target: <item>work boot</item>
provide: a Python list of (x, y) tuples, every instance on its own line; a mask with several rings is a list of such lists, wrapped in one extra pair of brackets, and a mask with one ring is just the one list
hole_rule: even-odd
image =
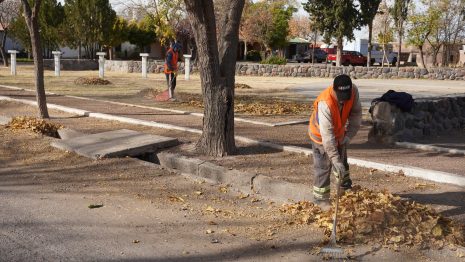
[(349, 178), (347, 179), (341, 184), (341, 188), (343, 192), (350, 191), (352, 188), (352, 180)]
[(314, 197), (314, 203), (319, 206), (322, 211), (328, 211), (331, 207), (331, 203), (329, 198), (320, 198)]

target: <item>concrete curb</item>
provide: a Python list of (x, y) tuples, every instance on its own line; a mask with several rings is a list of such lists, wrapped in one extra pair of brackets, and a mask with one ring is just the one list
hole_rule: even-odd
[(436, 152), (449, 154), (460, 155), (465, 155), (465, 150), (462, 150), (451, 148), (440, 147), (427, 144), (422, 144), (406, 142), (396, 142), (395, 145), (400, 147), (425, 151), (432, 152)]
[(311, 187), (301, 184), (297, 184), (279, 180), (271, 178), (263, 175), (259, 175), (253, 179), (253, 188), (255, 192), (267, 198), (271, 199), (275, 201), (284, 202), (300, 201), (305, 200), (313, 202), (313, 192)]
[(89, 118), (90, 117), (107, 120), (117, 121), (125, 123), (141, 125), (154, 127), (166, 129), (182, 131), (200, 134), (202, 133), (202, 130), (195, 129), (182, 127), (169, 124), (165, 124), (152, 121), (148, 121), (131, 118), (111, 115), (112, 114), (96, 113), (88, 113)]
[(74, 138), (86, 135), (86, 134), (83, 133), (75, 130), (74, 129), (64, 128), (62, 129), (60, 129), (57, 131), (59, 135), (60, 139), (67, 139)]
[[(453, 184), (460, 186), (465, 186), (465, 177), (450, 173), (419, 168), (410, 166), (385, 164), (353, 158), (349, 158), (348, 161), (351, 164), (367, 168), (375, 168), (384, 171), (397, 173), (402, 172), (407, 176), (415, 177), (436, 182)], [(61, 106), (56, 110), (67, 110), (75, 112), (86, 112), (84, 115), (101, 119), (118, 121), (133, 124), (183, 131), (201, 134), (202, 130), (181, 127), (173, 125), (142, 120), (99, 113), (90, 113), (86, 111), (78, 109)], [(312, 149), (293, 146), (280, 145), (269, 142), (260, 141), (240, 136), (236, 136), (236, 140), (246, 143), (255, 145), (259, 145), (272, 148), (283, 151), (303, 154), (308, 155), (312, 155)], [(20, 99), (16, 99), (3, 96), (0, 96), (0, 100), (5, 100), (24, 103), (37, 106), (36, 102)]]
[(460, 186), (465, 186), (465, 177), (449, 173), (438, 171), (419, 168), (410, 166), (398, 165), (391, 165), (357, 159), (349, 158), (348, 160), (349, 164), (351, 164), (368, 168), (372, 168), (388, 172), (397, 173), (402, 172), (406, 176), (419, 178), (436, 182), (452, 184)]
[(160, 165), (166, 168), (178, 171), (182, 174), (192, 178), (200, 178), (211, 184), (222, 184), (229, 185), (234, 189), (240, 192), (250, 194), (255, 193), (265, 198), (273, 201), (286, 203), (296, 201), (306, 200), (313, 201), (312, 191), (310, 187), (300, 184), (291, 183), (271, 178), (267, 176), (251, 174), (237, 170), (231, 170), (206, 161), (192, 158), (188, 158), (177, 154), (162, 152), (156, 155)]
[[(50, 109), (54, 109), (69, 113), (74, 114), (81, 116), (88, 116), (89, 112), (89, 111), (73, 108), (68, 107), (54, 104), (47, 103), (47, 107)], [(23, 99), (17, 99), (4, 96), (0, 96), (0, 100), (10, 101), (15, 102), (19, 102), (30, 105), (35, 106), (37, 106), (37, 102)]]

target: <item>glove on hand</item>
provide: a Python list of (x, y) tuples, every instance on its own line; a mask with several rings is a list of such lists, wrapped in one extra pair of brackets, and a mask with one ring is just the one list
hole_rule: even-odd
[(343, 178), (347, 171), (345, 166), (344, 165), (341, 161), (335, 161), (337, 162), (333, 163), (333, 172), (338, 182), (342, 181)]

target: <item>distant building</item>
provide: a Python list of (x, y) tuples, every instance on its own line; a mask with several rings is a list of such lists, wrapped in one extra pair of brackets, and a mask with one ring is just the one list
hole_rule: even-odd
[[(6, 51), (11, 50), (16, 50), (20, 51), (24, 49), (23, 48), (21, 44), (13, 39), (14, 38), (11, 38), (7, 35), (5, 46), (5, 49)], [(3, 39), (4, 29), (1, 24), (0, 26), (0, 39)]]

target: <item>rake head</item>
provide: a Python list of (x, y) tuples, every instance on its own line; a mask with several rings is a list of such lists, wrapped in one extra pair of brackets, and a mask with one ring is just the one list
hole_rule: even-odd
[(335, 245), (329, 244), (329, 245), (322, 248), (321, 249), (319, 254), (328, 259), (336, 259), (336, 260), (340, 259), (344, 259), (346, 258), (346, 254), (345, 254), (343, 249), (338, 247)]

